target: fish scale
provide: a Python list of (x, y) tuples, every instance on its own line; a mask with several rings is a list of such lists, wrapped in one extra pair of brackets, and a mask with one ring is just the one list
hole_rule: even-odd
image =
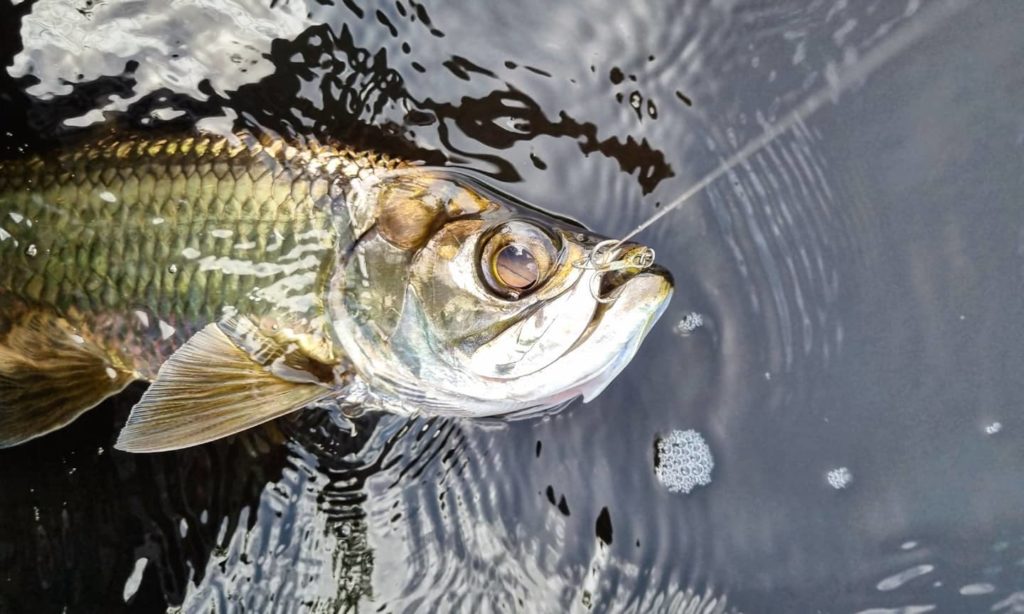
[(197, 329), (234, 309), (258, 318), (266, 316), (309, 321), (309, 305), (318, 303), (324, 268), (331, 265), (339, 241), (352, 241), (345, 207), (330, 207), (331, 199), (343, 199), (350, 173), (383, 171), (398, 164), (386, 157), (321, 146), (298, 149), (279, 141), (244, 137), (240, 140), (206, 137), (166, 140), (133, 139), (95, 143), (67, 153), (0, 162), (0, 291), (30, 304), (44, 303), (87, 328), (116, 328), (108, 334), (120, 336), (135, 312), (143, 313), (157, 335), (167, 336), (167, 329), (156, 327), (162, 321), (176, 332), (160, 355), (172, 351)]

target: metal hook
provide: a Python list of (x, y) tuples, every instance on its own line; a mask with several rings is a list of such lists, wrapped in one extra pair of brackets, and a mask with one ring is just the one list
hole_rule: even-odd
[[(614, 260), (609, 259), (604, 254), (611, 254), (610, 249), (619, 245), (621, 241), (614, 239), (608, 239), (595, 245), (587, 257), (576, 261), (572, 265), (576, 268), (601, 272), (607, 272), (629, 268), (647, 269), (655, 262), (655, 251), (648, 247), (637, 250), (632, 250), (625, 258)], [(610, 251), (602, 252), (605, 248)]]
[[(599, 291), (599, 286), (601, 279), (601, 274), (629, 268), (647, 269), (655, 262), (655, 253), (653, 249), (647, 247), (630, 251), (626, 257), (612, 261), (606, 254), (611, 254), (613, 249), (621, 244), (621, 240), (609, 239), (595, 245), (588, 256), (573, 263), (574, 267), (586, 270), (592, 270), (599, 274), (592, 276), (589, 282), (589, 289), (593, 298), (600, 303), (605, 304), (615, 301), (615, 297), (601, 298)], [(606, 253), (601, 250), (608, 250)]]
[(586, 257), (573, 262), (573, 267), (588, 270), (602, 271), (609, 270), (608, 267), (615, 263), (611, 261), (606, 262), (602, 255), (601, 250), (611, 244), (617, 243), (615, 239), (610, 239), (597, 243)]
[(636, 268), (645, 269), (649, 268), (655, 263), (656, 253), (654, 249), (649, 247), (644, 247), (643, 249), (638, 251), (630, 256), (631, 261), (630, 265)]

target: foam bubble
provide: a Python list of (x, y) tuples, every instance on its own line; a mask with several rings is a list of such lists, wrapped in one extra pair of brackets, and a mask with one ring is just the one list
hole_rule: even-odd
[(710, 448), (700, 434), (694, 430), (674, 430), (666, 437), (657, 441), (655, 473), (660, 482), (672, 492), (690, 493), (696, 486), (703, 486), (711, 483), (711, 473), (714, 467), (714, 463)]
[(848, 468), (844, 467), (838, 467), (827, 472), (826, 479), (830, 486), (838, 490), (846, 488), (852, 480), (852, 475)]
[(674, 329), (676, 333), (684, 336), (689, 335), (699, 328), (700, 328), (704, 325), (703, 317), (700, 313), (692, 312), (685, 316), (682, 320), (678, 322)]

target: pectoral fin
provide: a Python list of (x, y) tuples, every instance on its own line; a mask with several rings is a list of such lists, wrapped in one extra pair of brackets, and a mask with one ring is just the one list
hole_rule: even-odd
[(11, 447), (61, 428), (108, 397), (120, 391), (136, 377), (113, 355), (73, 328), (66, 320), (47, 310), (16, 309), (5, 303), (0, 318), (0, 448)]
[(162, 366), (156, 379), (133, 409), (116, 445), (118, 449), (131, 452), (155, 452), (172, 450), (204, 443), (242, 431), (301, 408), (330, 395), (336, 377), (331, 366), (318, 361), (298, 350), (295, 346), (264, 335), (248, 320), (231, 319), (217, 324), (210, 324), (179, 348)]

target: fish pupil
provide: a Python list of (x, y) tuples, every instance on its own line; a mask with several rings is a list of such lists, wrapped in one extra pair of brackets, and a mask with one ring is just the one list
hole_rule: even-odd
[(495, 255), (493, 266), (495, 275), (499, 281), (510, 289), (521, 290), (528, 289), (536, 283), (540, 276), (538, 263), (532, 253), (525, 247), (519, 244), (511, 244), (504, 247)]

